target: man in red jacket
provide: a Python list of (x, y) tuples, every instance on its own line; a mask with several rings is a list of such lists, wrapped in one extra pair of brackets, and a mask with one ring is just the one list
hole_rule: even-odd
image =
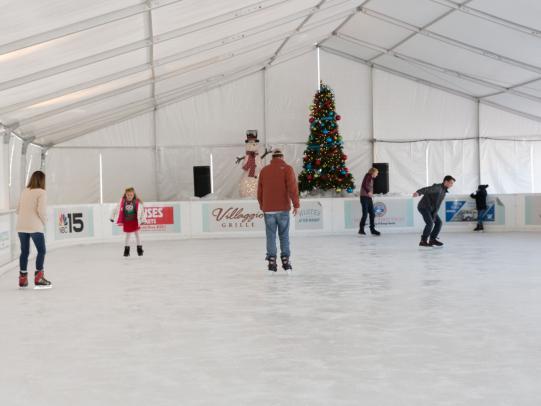
[(263, 168), (259, 176), (257, 195), (260, 207), (264, 214), (266, 228), (267, 250), (266, 260), (268, 261), (268, 271), (277, 272), (277, 257), (276, 234), (277, 229), (280, 242), (282, 267), (287, 271), (293, 270), (290, 261), (289, 227), (291, 204), (293, 202), (293, 214), (296, 215), (300, 206), (298, 189), (296, 176), (293, 168), (283, 160), (283, 152), (277, 149), (273, 151), (271, 163)]

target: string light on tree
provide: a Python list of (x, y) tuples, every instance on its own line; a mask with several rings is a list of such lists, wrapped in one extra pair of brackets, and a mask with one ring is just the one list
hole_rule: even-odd
[(339, 133), (338, 124), (342, 117), (335, 112), (335, 102), (333, 90), (321, 82), (319, 91), (315, 94), (313, 103), (310, 107), (311, 114), (309, 119), (310, 131), (303, 160), (303, 169), (299, 176), (299, 191), (328, 190), (333, 190), (340, 193), (344, 190), (351, 194), (355, 188), (354, 179), (346, 165), (347, 155), (343, 153), (343, 140)]

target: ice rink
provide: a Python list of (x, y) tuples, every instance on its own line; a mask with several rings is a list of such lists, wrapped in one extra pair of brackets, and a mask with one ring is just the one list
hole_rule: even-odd
[(443, 234), (444, 249), (418, 248), (418, 236), (410, 234), (360, 238), (356, 236), (296, 237), (292, 240), (294, 274), (265, 272), (263, 238), (241, 239), (158, 241), (145, 243), (145, 257), (121, 258), (123, 242), (52, 250), (47, 256), (46, 275), (55, 286), (48, 291), (18, 290), (16, 268), (0, 276), (0, 404), (5, 406), (28, 405), (80, 406), (93, 405), (297, 405), (434, 406), (438, 405), (537, 406), (541, 404), (541, 298), (540, 235), (535, 233), (469, 234)]

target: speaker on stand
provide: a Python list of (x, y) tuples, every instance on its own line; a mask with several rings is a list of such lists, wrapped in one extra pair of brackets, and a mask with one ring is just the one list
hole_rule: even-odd
[(389, 191), (389, 163), (373, 163), (373, 167), (379, 170), (378, 176), (374, 179), (373, 192), (375, 194), (387, 194)]
[(199, 197), (203, 197), (211, 193), (211, 173), (210, 166), (193, 166), (194, 191), (194, 196)]

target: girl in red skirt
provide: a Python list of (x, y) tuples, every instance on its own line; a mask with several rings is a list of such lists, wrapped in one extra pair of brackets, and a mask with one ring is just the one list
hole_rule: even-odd
[(131, 187), (126, 189), (120, 203), (115, 209), (111, 217), (111, 221), (123, 226), (123, 230), (125, 234), (125, 241), (124, 256), (127, 257), (130, 255), (130, 244), (131, 235), (134, 234), (136, 239), (137, 247), (137, 252), (139, 256), (143, 256), (143, 249), (141, 243), (139, 231), (140, 229), (140, 225), (146, 223), (146, 219), (143, 204), (141, 200), (137, 198), (134, 187)]

